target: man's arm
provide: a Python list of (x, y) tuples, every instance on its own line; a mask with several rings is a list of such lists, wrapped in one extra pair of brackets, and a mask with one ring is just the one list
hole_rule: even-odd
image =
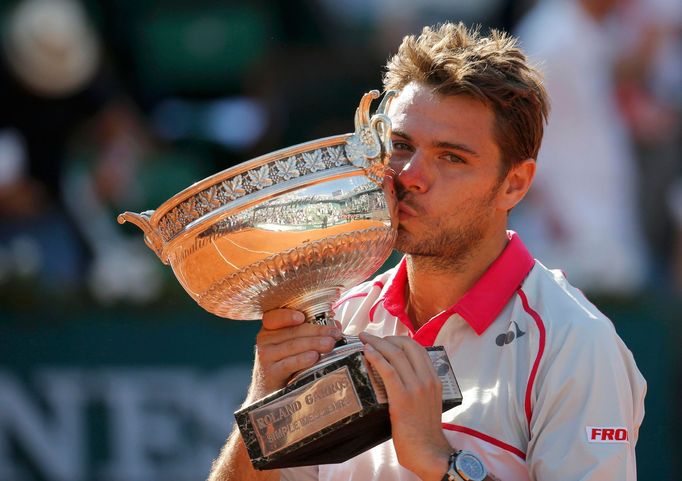
[(253, 481), (276, 481), (280, 479), (280, 475), (279, 470), (261, 471), (254, 470), (252, 466), (245, 446), (238, 429), (236, 425), (223, 447), (219, 457), (214, 461), (208, 481), (226, 481), (230, 480)]
[[(255, 359), (251, 385), (244, 405), (248, 405), (283, 387), (294, 373), (312, 366), (318, 360), (321, 353), (330, 352), (342, 334), (338, 327), (324, 326), (305, 323), (303, 315), (296, 311), (281, 309), (265, 313), (263, 317), (263, 326), (257, 335)], [(238, 429), (235, 427), (214, 463), (208, 481), (267, 481), (280, 480), (280, 470), (257, 471), (253, 467)]]
[(530, 421), (530, 439), (527, 451), (527, 462), (532, 480), (543, 481), (560, 479), (568, 481), (636, 480), (635, 447), (644, 412), (643, 400), (646, 390), (646, 385), (634, 362), (631, 354), (616, 334), (611, 322), (603, 318), (596, 318), (590, 322), (575, 323), (562, 335), (561, 348), (550, 349), (543, 355), (546, 359), (540, 367), (532, 394), (532, 415)]

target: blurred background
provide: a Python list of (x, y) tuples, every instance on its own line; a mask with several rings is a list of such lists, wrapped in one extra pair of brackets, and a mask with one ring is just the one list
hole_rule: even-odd
[(233, 422), (232, 412), (246, 393), (257, 323), (230, 321), (208, 315), (194, 303), (144, 243), (137, 228), (115, 224), (118, 212), (151, 210), (193, 182), (252, 157), (301, 142), (353, 130), (352, 116), (362, 92), (380, 87), (382, 67), (404, 35), (440, 21), (451, 20), (512, 31), (545, 73), (553, 111), (540, 155), (538, 179), (525, 203), (513, 212), (512, 224), (543, 264), (561, 269), (613, 320), (648, 381), (647, 412), (637, 448), (640, 480), (678, 480), (681, 418), (675, 401), (682, 391), (682, 157), (682, 4), (677, 0), (291, 0), (287, 1), (173, 0), (1, 0), (0, 5), (0, 481), (175, 481), (204, 479)]

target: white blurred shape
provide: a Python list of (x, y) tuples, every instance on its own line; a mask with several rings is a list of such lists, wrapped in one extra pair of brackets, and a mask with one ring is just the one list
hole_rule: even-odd
[(9, 65), (20, 80), (30, 89), (42, 95), (53, 97), (66, 96), (83, 87), (95, 74), (100, 62), (100, 47), (99, 42), (87, 19), (82, 6), (74, 0), (25, 0), (11, 13), (3, 40), (3, 44)]
[(87, 175), (75, 173), (65, 179), (64, 196), (65, 203), (77, 223), (80, 230), (94, 254), (88, 277), (88, 284), (93, 296), (101, 302), (108, 303), (125, 300), (141, 303), (149, 301), (158, 295), (162, 286), (162, 278), (157, 268), (158, 261), (150, 251), (136, 240), (128, 239), (123, 236), (113, 218), (102, 204), (93, 187), (91, 179)]
[(143, 252), (137, 247), (144, 247), (123, 240), (115, 243), (109, 243), (108, 248), (100, 250), (93, 261), (88, 278), (88, 284), (93, 295), (99, 301), (105, 304), (110, 304), (122, 299), (128, 300), (138, 303), (143, 303), (153, 300), (161, 288), (162, 281), (150, 256), (147, 252)]
[(213, 141), (232, 149), (238, 150), (249, 148), (259, 140), (265, 133), (268, 122), (267, 112), (261, 103), (257, 100), (245, 97), (219, 99), (208, 102), (194, 102), (174, 98), (166, 100), (160, 103), (153, 113), (152, 117), (154, 125), (161, 136), (171, 140), (178, 140), (184, 138), (196, 138)]
[(266, 114), (261, 104), (251, 99), (241, 97), (232, 99), (226, 99), (213, 102), (208, 106), (205, 129), (209, 137), (221, 143), (238, 149), (249, 147), (254, 143), (264, 134), (267, 121)]

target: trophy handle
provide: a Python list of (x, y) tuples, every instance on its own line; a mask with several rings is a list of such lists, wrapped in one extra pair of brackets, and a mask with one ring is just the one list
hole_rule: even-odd
[(117, 219), (119, 224), (124, 224), (125, 222), (129, 222), (135, 225), (144, 232), (144, 240), (148, 247), (154, 251), (164, 264), (168, 264), (162, 257), (162, 241), (158, 234), (153, 228), (149, 220), (155, 211), (151, 210), (140, 213), (135, 213), (127, 211), (118, 215)]
[(370, 105), (373, 99), (379, 98), (379, 90), (373, 90), (363, 95), (355, 114), (355, 133), (346, 140), (346, 154), (352, 164), (363, 169), (370, 180), (380, 185), (382, 181), (384, 169), (392, 153), (391, 132), (391, 123), (386, 112), (393, 98), (397, 95), (397, 91), (393, 90), (386, 91), (377, 111), (370, 117)]

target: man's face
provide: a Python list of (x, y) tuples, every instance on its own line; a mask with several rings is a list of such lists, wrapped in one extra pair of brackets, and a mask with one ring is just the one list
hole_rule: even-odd
[(399, 203), (399, 225), (396, 249), (413, 256), (431, 257), (436, 264), (462, 265), (480, 242), (502, 225), (506, 225), (506, 211), (499, 208), (495, 202), (500, 189), (501, 155), (493, 134), (494, 113), (481, 102), (466, 96), (443, 96), (431, 93), (428, 87), (412, 83), (405, 87), (391, 105), (389, 112), (393, 129), (392, 139), (394, 151), (389, 165), (397, 172), (396, 187)]

